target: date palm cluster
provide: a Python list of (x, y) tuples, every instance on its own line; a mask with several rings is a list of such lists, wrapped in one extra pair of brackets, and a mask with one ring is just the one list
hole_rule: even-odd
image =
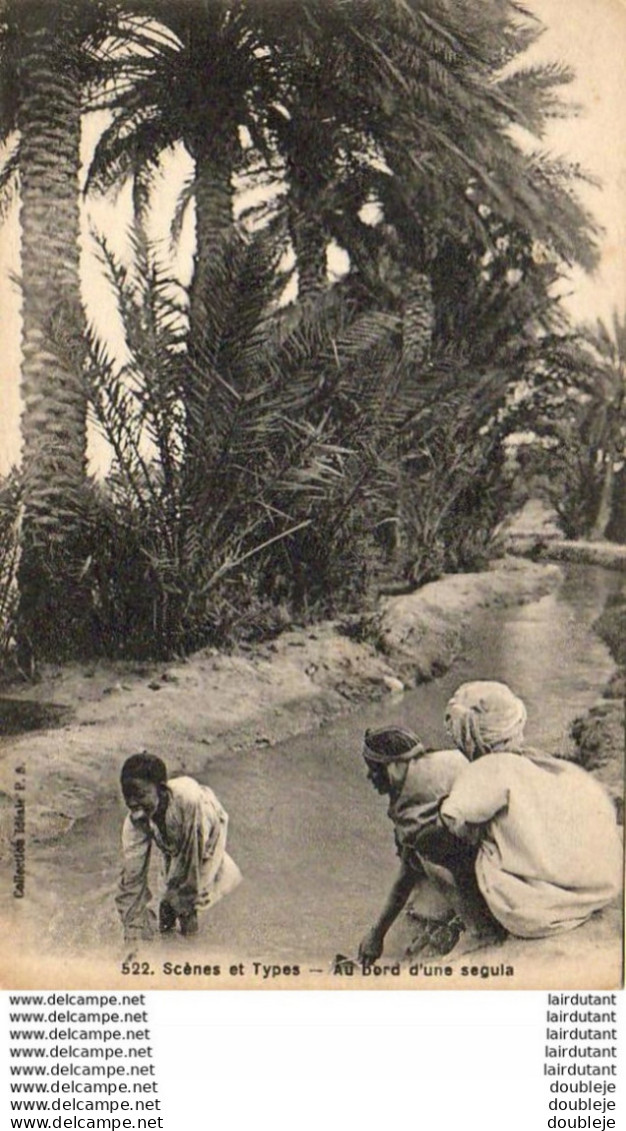
[[(470, 527), (483, 548), (503, 508), (500, 443), (507, 393), (562, 318), (552, 287), (570, 264), (595, 264), (595, 227), (575, 195), (579, 172), (538, 149), (547, 120), (565, 112), (558, 91), (572, 76), (563, 66), (523, 66), (523, 55), (542, 30), (519, 4), (502, 0), (4, 0), (0, 4), (1, 127), (6, 145), (1, 185), (6, 208), (17, 194), (21, 243), (23, 455), (19, 484), (5, 494), (20, 505), (17, 633), (25, 651), (43, 657), (86, 653), (165, 654), (274, 628), (284, 617), (325, 615), (359, 607), (381, 571), (395, 570), (409, 585), (472, 561)], [(106, 231), (96, 236), (97, 254), (116, 301), (124, 348), (88, 323), (79, 243), (84, 199), (115, 198), (126, 185), (133, 199), (128, 258), (120, 260)], [(105, 483), (87, 478), (86, 447), (89, 415), (112, 447), (112, 469)], [(169, 231), (155, 239), (165, 167), (172, 159), (181, 172)], [(102, 125), (84, 177), (80, 144), (87, 120)], [(187, 274), (177, 274), (162, 244), (189, 247)]]

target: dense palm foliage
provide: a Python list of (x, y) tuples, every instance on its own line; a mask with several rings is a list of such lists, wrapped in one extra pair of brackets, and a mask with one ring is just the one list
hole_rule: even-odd
[(611, 327), (599, 319), (595, 326), (585, 327), (583, 334), (586, 357), (587, 386), (589, 399), (584, 418), (582, 432), (595, 456), (600, 485), (598, 504), (590, 536), (597, 539), (605, 537), (612, 515), (616, 472), (626, 458), (626, 315), (621, 317), (615, 310)]
[[(472, 567), (484, 554), (501, 509), (495, 499), (500, 473), (498, 426), (482, 438), (477, 427), (492, 422), (509, 384), (498, 371), (478, 381), (471, 368), (440, 369), (419, 387), (403, 354), (401, 318), (356, 302), (338, 286), (290, 326), (290, 311), (274, 308), (280, 245), (269, 230), (245, 238), (235, 232), (212, 266), (212, 338), (220, 347), (203, 361), (202, 397), (188, 401), (189, 369), (198, 359), (185, 350), (187, 306), (180, 288), (155, 268), (140, 236), (136, 243), (137, 282), (103, 245), (102, 252), (125, 326), (130, 355), (124, 370), (93, 340), (89, 378), (95, 417), (115, 451), (115, 470), (94, 498), (91, 542), (109, 549), (92, 554), (87, 574), (95, 596), (95, 634), (104, 652), (121, 640), (126, 653), (181, 651), (207, 640), (222, 643), (237, 635), (271, 631), (290, 615), (307, 618), (360, 609), (373, 596), (390, 559), (396, 575), (415, 585), (447, 569)], [(207, 438), (199, 455), (194, 447), (200, 424)]]
[(525, 393), (511, 411), (511, 425), (528, 436), (520, 457), (528, 485), (544, 494), (559, 515), (565, 534), (574, 538), (602, 539), (622, 521), (618, 484), (622, 483), (626, 446), (624, 350), (626, 343), (624, 319), (615, 311), (610, 325), (599, 319), (594, 325), (584, 324), (569, 333), (545, 337), (540, 352), (533, 350), (533, 364), (527, 367), (528, 384)]
[[(246, 632), (267, 631), (285, 615), (318, 616), (362, 605), (389, 569), (410, 584), (482, 561), (507, 501), (502, 441), (510, 422), (511, 387), (522, 380), (537, 388), (561, 380), (550, 354), (564, 328), (553, 285), (573, 262), (588, 268), (595, 262), (594, 226), (575, 196), (579, 172), (531, 148), (551, 116), (562, 112), (558, 91), (571, 77), (565, 68), (517, 66), (541, 28), (510, 0), (82, 0), (4, 0), (2, 44), (4, 133), (17, 141), (2, 175), (6, 187), (19, 171), (23, 304), (24, 467), (20, 488), (9, 493), (23, 516), (20, 633), (42, 654), (93, 648), (100, 652), (165, 654)], [(129, 180), (133, 187), (132, 265), (118, 260), (103, 237), (99, 252), (121, 315), (126, 361), (86, 327), (80, 283), (78, 175), (82, 121), (96, 109), (108, 115), (87, 174), (88, 191), (112, 194)], [(171, 274), (153, 241), (164, 157), (184, 153), (192, 173), (180, 187), (171, 236), (178, 238), (190, 203), (196, 215), (189, 286)], [(85, 479), (87, 405), (115, 454), (110, 476), (95, 487)], [(346, 278), (334, 283), (327, 267), (330, 249), (344, 249)], [(297, 271), (298, 300), (284, 306), (291, 261)], [(616, 447), (605, 428), (598, 452), (613, 467)], [(57, 609), (71, 592), (62, 635)], [(594, 381), (606, 400), (597, 357)], [(16, 531), (10, 506), (4, 527)]]
[[(270, 615), (262, 609), (284, 600), (297, 607), (310, 602), (338, 606), (350, 591), (354, 601), (362, 590), (344, 556), (348, 554), (354, 567), (363, 545), (348, 546), (355, 529), (355, 504), (372, 478), (378, 441), (392, 427), (384, 411), (396, 419), (401, 411), (402, 373), (393, 371), (389, 342), (396, 328), (394, 320), (374, 312), (369, 317), (352, 311), (335, 296), (290, 331), (270, 309), (275, 286), (276, 243), (264, 233), (248, 240), (235, 233), (212, 265), (212, 336), (220, 347), (204, 359), (203, 397), (188, 403), (189, 369), (198, 359), (182, 351), (185, 313), (172, 280), (158, 276), (144, 259), (140, 287), (130, 285), (125, 270), (102, 248), (125, 323), (131, 354), (126, 372), (118, 373), (114, 362), (94, 343), (90, 380), (95, 415), (116, 452), (116, 468), (105, 489), (111, 521), (125, 535), (105, 538), (116, 556), (113, 562), (93, 561), (93, 580), (99, 594), (101, 632), (115, 634), (109, 615), (117, 608), (111, 586), (126, 577), (132, 597), (127, 613), (135, 627), (120, 633), (128, 648), (146, 648), (145, 631), (152, 632), (152, 647), (165, 651), (227, 636), (232, 626)], [(198, 413), (207, 439), (190, 469), (188, 454), (198, 430)], [(379, 365), (386, 365), (386, 383), (379, 381)]]

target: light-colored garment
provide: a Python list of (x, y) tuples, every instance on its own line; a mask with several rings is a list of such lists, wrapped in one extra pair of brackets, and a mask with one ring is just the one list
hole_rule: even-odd
[(470, 839), (482, 825), (482, 835), (476, 863), (478, 885), (494, 917), (515, 936), (537, 938), (576, 928), (618, 895), (622, 884), (622, 847), (612, 803), (600, 784), (580, 767), (533, 751), (489, 753), (464, 768), (441, 807), (442, 822), (457, 836)]
[(149, 819), (134, 820), (128, 813), (122, 830), (123, 868), (116, 901), (126, 936), (150, 937), (154, 930), (155, 917), (150, 907), (152, 894), (147, 884), (152, 844), (156, 844), (165, 860), (166, 888), (164, 896), (177, 915), (207, 909), (235, 888), (242, 878), (239, 869), (226, 852), (228, 817), (212, 790), (189, 777), (178, 777), (167, 782), (168, 803), (164, 819), (164, 833)]
[(401, 856), (405, 847), (413, 845), (419, 834), (436, 821), (442, 798), (448, 795), (460, 772), (468, 766), (468, 761), (458, 749), (430, 751), (410, 762), (399, 795), (392, 800), (387, 813), (393, 822), (398, 851)]

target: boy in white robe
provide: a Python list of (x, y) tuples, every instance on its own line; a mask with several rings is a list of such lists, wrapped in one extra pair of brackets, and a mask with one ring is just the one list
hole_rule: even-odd
[(198, 929), (198, 911), (207, 909), (238, 885), (241, 879), (239, 870), (226, 851), (228, 817), (212, 790), (186, 775), (168, 780), (165, 764), (156, 756), (144, 753), (134, 755), (125, 761), (121, 775), (122, 792), (129, 811), (122, 830), (123, 867), (116, 901), (126, 941), (153, 938), (156, 926), (156, 917), (150, 905), (152, 897), (148, 884), (149, 867), (153, 843), (161, 851), (165, 866), (165, 890), (160, 903), (158, 925), (161, 933), (172, 932), (178, 924), (182, 935), (193, 935)]

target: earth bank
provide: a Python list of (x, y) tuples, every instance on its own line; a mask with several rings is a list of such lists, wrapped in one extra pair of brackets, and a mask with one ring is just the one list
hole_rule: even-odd
[(159, 667), (133, 664), (72, 666), (47, 671), (38, 686), (11, 690), (12, 698), (3, 702), (9, 715), (38, 708), (65, 725), (25, 734), (0, 738), (4, 756), (0, 763), (0, 815), (4, 856), (10, 839), (14, 765), (22, 760), (28, 768), (28, 834), (35, 843), (51, 842), (68, 831), (77, 820), (96, 812), (116, 791), (120, 764), (131, 753), (146, 748), (165, 757), (170, 772), (199, 773), (218, 757), (261, 746), (269, 746), (315, 728), (364, 701), (393, 694), (442, 674), (452, 663), (462, 644), (463, 634), (473, 612), (481, 608), (517, 604), (540, 598), (559, 584), (560, 568), (511, 558), (496, 562), (488, 572), (448, 576), (410, 595), (385, 599), (369, 625), (329, 622), (285, 632), (275, 640), (228, 655), (205, 649), (185, 662)]
[(597, 633), (605, 642), (618, 667), (605, 689), (601, 700), (584, 715), (573, 721), (572, 735), (576, 744), (581, 765), (594, 772), (610, 791), (616, 804), (619, 822), (623, 825), (624, 752), (626, 745), (626, 587), (621, 595), (608, 605), (595, 626)]

